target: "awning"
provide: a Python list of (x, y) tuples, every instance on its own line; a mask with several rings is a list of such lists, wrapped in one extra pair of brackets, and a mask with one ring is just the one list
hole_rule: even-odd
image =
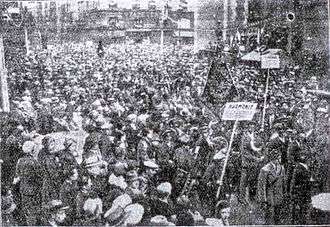
[(261, 56), (260, 52), (258, 52), (254, 50), (253, 51), (245, 55), (241, 58), (241, 60), (246, 61), (255, 61), (260, 62), (261, 60)]
[[(246, 61), (254, 61), (261, 62), (261, 52), (257, 51), (258, 50), (253, 50), (253, 51), (245, 55), (241, 58), (241, 60)], [(281, 49), (269, 49), (267, 50), (262, 52), (262, 55), (265, 56), (269, 55), (270, 56), (276, 55), (280, 55), (282, 51)]]

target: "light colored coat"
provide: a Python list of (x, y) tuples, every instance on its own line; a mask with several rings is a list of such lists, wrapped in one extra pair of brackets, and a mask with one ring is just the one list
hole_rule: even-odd
[(286, 187), (286, 176), (285, 171), (283, 165), (277, 165), (281, 168), (277, 171), (276, 172), (275, 165), (271, 162), (270, 162), (264, 166), (260, 171), (258, 179), (257, 192), (257, 198), (260, 203), (266, 203), (272, 206), (279, 205), (283, 203), (284, 198), (286, 190), (285, 185)]

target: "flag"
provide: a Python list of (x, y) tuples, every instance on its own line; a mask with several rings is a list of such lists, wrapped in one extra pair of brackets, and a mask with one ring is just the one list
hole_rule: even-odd
[(215, 61), (212, 61), (210, 69), (208, 75), (206, 84), (203, 92), (202, 97), (206, 98), (207, 102), (208, 102), (213, 105), (220, 104), (224, 104), (229, 101), (234, 97), (238, 95), (237, 89), (234, 85), (227, 67), (224, 63), (219, 63)]
[(180, 0), (179, 4), (179, 8), (182, 10), (188, 10), (188, 1), (186, 0)]

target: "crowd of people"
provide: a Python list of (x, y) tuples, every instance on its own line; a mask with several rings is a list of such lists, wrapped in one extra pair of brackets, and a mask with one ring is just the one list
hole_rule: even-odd
[[(229, 225), (232, 220), (230, 214), (233, 196), (237, 197), (240, 205), (248, 207), (257, 202), (264, 214), (264, 224), (304, 224), (311, 209), (311, 195), (325, 190), (326, 177), (328, 112), (326, 101), (306, 93), (306, 89), (317, 85), (317, 78), (301, 80), (301, 66), (295, 65), (271, 72), (266, 110), (265, 127), (261, 128), (266, 76), (253, 64), (239, 61), (239, 57), (221, 51), (212, 59), (208, 56), (194, 54), (191, 46), (162, 46), (155, 44), (118, 44), (104, 45), (101, 55), (95, 45), (83, 43), (72, 43), (53, 46), (34, 55), (20, 58), (20, 62), (15, 62), (13, 57), (7, 64), (12, 112), (3, 118), (1, 135), (2, 173), (2, 207), (3, 225), (75, 225), (86, 226), (109, 225), (176, 225), (180, 226), (199, 225)], [(236, 131), (224, 179), (220, 183), (220, 177), (224, 168), (233, 122), (221, 121), (222, 98), (233, 85), (237, 92), (234, 101), (244, 101), (258, 103), (258, 111), (253, 121), (241, 123)], [(212, 107), (205, 98), (205, 88), (213, 78), (212, 72), (222, 74), (223, 85), (219, 91), (219, 102)], [(76, 139), (65, 138), (63, 146), (59, 147), (51, 133), (81, 131), (87, 134), (80, 150)], [(290, 223), (283, 223), (281, 213), (285, 207), (290, 207)], [(226, 64), (225, 71), (210, 70), (212, 64)], [(42, 150), (37, 149), (36, 137), (42, 137)], [(234, 57), (236, 61), (226, 61)]]

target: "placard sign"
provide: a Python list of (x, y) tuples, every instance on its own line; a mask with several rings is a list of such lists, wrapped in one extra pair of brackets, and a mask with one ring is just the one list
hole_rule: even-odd
[(279, 55), (269, 54), (265, 54), (267, 55), (261, 55), (261, 68), (264, 69), (279, 69), (280, 67), (280, 59)]
[(256, 103), (242, 102), (229, 102), (231, 103), (226, 103), (223, 115), (222, 116), (222, 120), (228, 120), (247, 121), (251, 121), (256, 111), (257, 105)]

